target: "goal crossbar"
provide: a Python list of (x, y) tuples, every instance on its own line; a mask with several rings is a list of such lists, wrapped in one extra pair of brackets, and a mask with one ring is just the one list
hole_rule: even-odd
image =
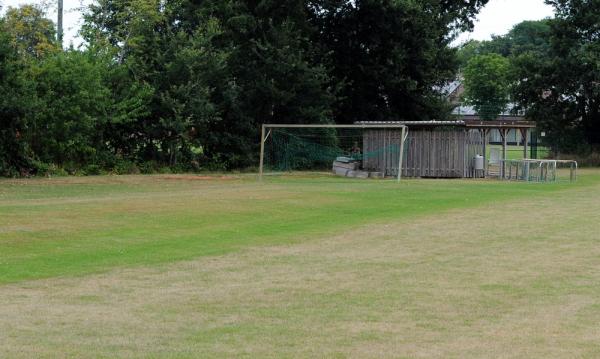
[(401, 124), (370, 124), (362, 123), (360, 124), (263, 124), (261, 127), (261, 132), (259, 174), (259, 180), (262, 181), (264, 169), (264, 159), (265, 143), (268, 138), (271, 129), (280, 128), (331, 128), (364, 129), (401, 129), (400, 153), (399, 157), (397, 181), (401, 182), (402, 165), (405, 141), (408, 136), (408, 126)]

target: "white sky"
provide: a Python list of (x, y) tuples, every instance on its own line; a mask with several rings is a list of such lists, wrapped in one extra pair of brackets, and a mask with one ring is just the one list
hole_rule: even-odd
[[(491, 34), (502, 35), (508, 32), (514, 25), (526, 20), (537, 20), (553, 16), (553, 8), (544, 4), (544, 0), (490, 0), (477, 17), (474, 32), (462, 34), (456, 42), (461, 42), (471, 39), (483, 40), (490, 39)], [(64, 0), (64, 6), (65, 10), (64, 19), (65, 34), (64, 39), (65, 47), (72, 43), (76, 46), (80, 44), (81, 40), (77, 38), (77, 33), (81, 23), (81, 13), (79, 9), (85, 4), (89, 4), (92, 0)], [(51, 12), (47, 15), (56, 21), (56, 0), (0, 0), (0, 4), (5, 8), (9, 6), (16, 6), (26, 3), (46, 3), (51, 4)]]
[[(91, 2), (91, 0), (63, 0), (64, 10), (63, 19), (64, 33), (64, 43), (65, 47), (69, 46), (72, 42), (76, 47), (82, 42), (77, 36), (77, 34), (81, 25), (81, 7)], [(57, 0), (0, 0), (0, 5), (3, 6), (3, 13), (8, 6), (16, 7), (22, 4), (49, 4), (50, 6), (48, 17), (50, 17), (55, 23), (57, 19), (56, 9), (57, 5)]]
[(554, 16), (554, 8), (545, 4), (543, 0), (490, 0), (486, 6), (481, 10), (477, 17), (473, 33), (464, 33), (459, 37), (458, 42), (463, 42), (470, 39), (481, 40), (489, 40), (493, 34), (498, 35), (504, 35), (515, 25), (526, 20), (538, 20)]

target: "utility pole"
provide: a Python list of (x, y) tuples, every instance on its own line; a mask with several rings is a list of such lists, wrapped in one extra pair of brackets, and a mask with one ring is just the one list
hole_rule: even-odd
[(57, 27), (57, 39), (62, 49), (63, 41), (63, 0), (58, 0), (58, 7), (57, 14), (58, 12)]

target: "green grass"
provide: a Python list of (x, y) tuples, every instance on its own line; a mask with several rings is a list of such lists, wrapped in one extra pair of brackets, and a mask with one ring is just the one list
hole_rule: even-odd
[[(511, 160), (522, 159), (524, 158), (524, 154), (523, 147), (519, 146), (509, 145), (507, 148), (507, 159)], [(547, 147), (543, 147), (539, 146), (537, 150), (537, 159), (544, 159), (550, 157), (550, 151)], [(500, 156), (502, 156), (502, 145), (488, 145), (486, 149), (487, 158), (489, 159), (492, 147), (500, 151)], [(527, 157), (531, 159), (531, 153), (528, 147), (528, 153)]]
[(534, 198), (574, 187), (595, 184), (599, 179), (597, 173), (584, 176), (578, 184), (546, 184), (504, 183), (491, 181), (433, 180), (407, 180), (400, 184), (390, 181), (361, 181), (322, 177), (307, 178), (299, 176), (269, 178), (262, 185), (251, 178), (228, 180), (189, 180), (175, 176), (70, 178), (52, 180), (0, 181), (0, 284), (33, 279), (79, 275), (121, 267), (173, 262), (202, 256), (228, 253), (249, 246), (294, 243), (311, 236), (321, 235), (373, 222), (394, 220), (515, 199)]
[(598, 243), (598, 214), (600, 210), (600, 170), (582, 170), (579, 182), (549, 184), (459, 180), (409, 180), (404, 182), (360, 180), (301, 175), (268, 178), (261, 184), (248, 177), (224, 180), (185, 176), (149, 176), (3, 180), (0, 187), (0, 357), (12, 358), (362, 358), (600, 358), (598, 327), (600, 320), (600, 247)]

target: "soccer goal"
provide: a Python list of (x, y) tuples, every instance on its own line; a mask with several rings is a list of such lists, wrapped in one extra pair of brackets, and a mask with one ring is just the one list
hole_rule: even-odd
[(299, 171), (326, 172), (339, 176), (360, 178), (373, 177), (393, 177), (400, 181), (402, 174), (402, 164), (405, 157), (405, 143), (409, 128), (402, 124), (377, 124), (330, 125), (326, 124), (313, 125), (307, 124), (262, 124), (261, 137), (259, 175), (261, 181), (265, 174)]
[(541, 159), (522, 159), (514, 160), (502, 160), (505, 168), (503, 179), (508, 180), (517, 180), (529, 182), (562, 182), (566, 181), (573, 182), (577, 181), (578, 162), (571, 160)]

